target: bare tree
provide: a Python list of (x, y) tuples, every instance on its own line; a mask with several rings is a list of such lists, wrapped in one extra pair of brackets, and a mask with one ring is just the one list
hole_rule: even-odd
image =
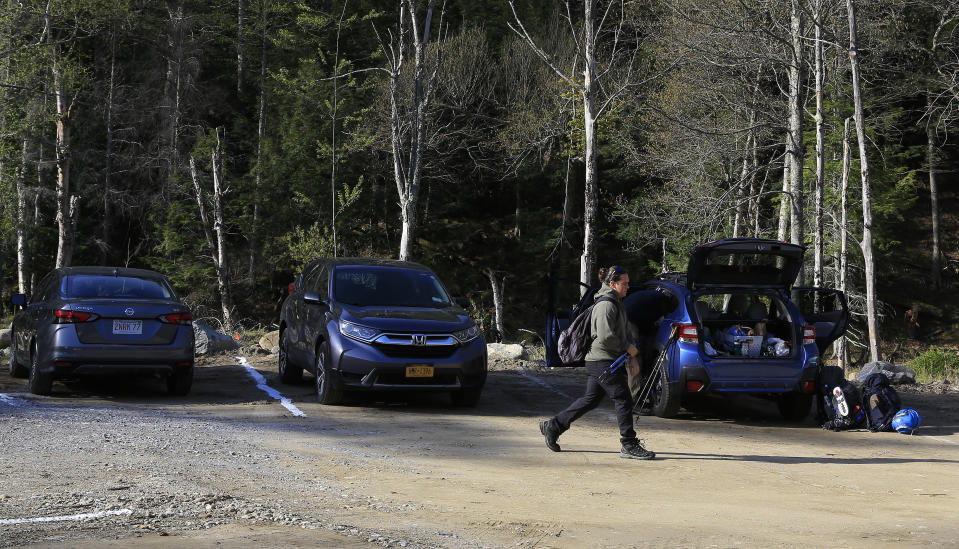
[(878, 328), (875, 263), (873, 248), (873, 222), (871, 188), (869, 173), (869, 166), (862, 100), (857, 46), (856, 9), (853, 0), (846, 0), (849, 25), (849, 53), (854, 100), (856, 130), (860, 156), (860, 168), (862, 183), (863, 236), (860, 246), (863, 252), (866, 288), (866, 299), (868, 334), (871, 361), (877, 361), (881, 359)]
[[(563, 70), (550, 53), (542, 48), (527, 30), (517, 14), (513, 0), (508, 0), (513, 16), (510, 28), (527, 43), (556, 74), (581, 96), (585, 143), (584, 148), (585, 186), (583, 251), (580, 264), (580, 281), (587, 285), (592, 283), (596, 260), (595, 250), (599, 189), (597, 154), (597, 121), (609, 110), (613, 103), (631, 84), (629, 75), (637, 49), (635, 42), (630, 42), (627, 24), (627, 13), (630, 2), (626, 0), (610, 1), (601, 10), (599, 0), (583, 0), (582, 28), (577, 32), (570, 2), (566, 3), (566, 18), (577, 47), (577, 57), (572, 70)], [(625, 63), (627, 76), (618, 84), (604, 85), (607, 80), (613, 80), (615, 67)], [(581, 58), (582, 76), (577, 75), (575, 68)], [(600, 66), (598, 58), (602, 53), (605, 58)], [(606, 28), (607, 23), (612, 26), (612, 30)]]

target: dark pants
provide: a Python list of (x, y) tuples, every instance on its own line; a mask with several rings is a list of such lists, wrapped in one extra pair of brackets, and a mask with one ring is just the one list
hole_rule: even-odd
[(574, 402), (563, 411), (556, 415), (554, 419), (562, 431), (568, 430), (572, 422), (599, 405), (605, 395), (609, 395), (615, 404), (621, 435), (621, 443), (637, 438), (633, 426), (633, 404), (627, 380), (626, 365), (620, 367), (615, 375), (609, 377), (601, 383), (598, 379), (600, 375), (613, 361), (586, 362), (586, 369), (588, 376), (585, 394)]

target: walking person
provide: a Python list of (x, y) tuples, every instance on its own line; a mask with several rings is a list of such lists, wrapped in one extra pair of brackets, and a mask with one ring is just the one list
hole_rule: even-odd
[(619, 368), (616, 373), (601, 380), (600, 376), (614, 361), (625, 353), (629, 353), (631, 360), (639, 354), (637, 348), (630, 342), (627, 315), (621, 299), (626, 296), (629, 286), (629, 274), (621, 267), (600, 268), (599, 277), (602, 287), (594, 297), (595, 303), (591, 313), (590, 324), (592, 341), (585, 359), (585, 365), (588, 376), (585, 394), (556, 416), (540, 423), (540, 429), (550, 450), (557, 452), (562, 451), (557, 442), (560, 435), (567, 430), (574, 421), (589, 411), (597, 407), (605, 395), (609, 395), (615, 404), (620, 431), (621, 450), (620, 457), (634, 459), (655, 459), (655, 453), (644, 448), (636, 436), (633, 424), (633, 403), (627, 380), (626, 367)]

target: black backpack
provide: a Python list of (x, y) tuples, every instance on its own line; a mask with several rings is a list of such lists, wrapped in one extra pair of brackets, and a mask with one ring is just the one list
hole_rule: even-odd
[(841, 367), (824, 367), (820, 373), (819, 392), (825, 416), (822, 428), (837, 431), (858, 428), (866, 424), (866, 414), (862, 406), (859, 389), (849, 381), (845, 379)]
[(892, 431), (892, 420), (902, 407), (899, 395), (890, 385), (888, 377), (882, 373), (878, 372), (870, 375), (863, 381), (863, 406), (866, 412), (869, 430), (874, 432), (883, 431)]
[(601, 297), (574, 318), (568, 327), (559, 335), (557, 346), (558, 355), (564, 364), (573, 364), (583, 362), (590, 348), (593, 339), (591, 335), (591, 313), (596, 304), (603, 301), (614, 301), (607, 297)]

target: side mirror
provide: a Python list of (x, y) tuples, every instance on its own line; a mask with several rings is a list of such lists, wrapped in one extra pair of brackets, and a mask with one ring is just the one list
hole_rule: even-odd
[(26, 298), (25, 294), (15, 294), (11, 296), (11, 303), (15, 306), (24, 307), (26, 304)]
[(321, 305), (325, 306), (327, 305), (325, 301), (321, 299), (320, 294), (312, 292), (308, 292), (303, 295), (303, 299), (306, 304), (317, 305)]
[(462, 297), (458, 297), (454, 299), (454, 300), (457, 305), (464, 309), (469, 309), (471, 305), (470, 301), (468, 298)]

